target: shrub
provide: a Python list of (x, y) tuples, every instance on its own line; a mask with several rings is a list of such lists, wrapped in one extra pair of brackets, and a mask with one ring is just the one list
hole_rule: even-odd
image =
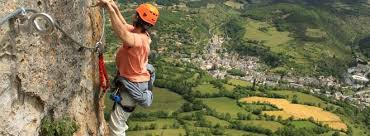
[(42, 120), (41, 129), (41, 134), (39, 135), (46, 136), (73, 136), (73, 133), (77, 131), (79, 127), (76, 123), (75, 121), (68, 117), (64, 117), (60, 119), (54, 120), (50, 117), (46, 117)]

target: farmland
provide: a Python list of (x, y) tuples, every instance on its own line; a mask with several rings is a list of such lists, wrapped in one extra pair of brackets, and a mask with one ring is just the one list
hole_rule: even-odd
[(312, 117), (314, 120), (325, 124), (328, 124), (331, 128), (339, 130), (344, 129), (346, 131), (347, 127), (341, 120), (338, 116), (332, 113), (325, 111), (322, 109), (316, 107), (297, 104), (293, 104), (288, 101), (285, 99), (275, 99), (271, 98), (255, 97), (247, 97), (249, 98), (244, 98), (239, 101), (250, 103), (257, 102), (269, 103), (274, 105), (281, 109), (280, 113), (272, 112), (269, 111), (263, 112), (270, 115), (280, 116), (278, 115), (283, 115), (283, 117), (293, 117), (299, 119), (308, 119)]

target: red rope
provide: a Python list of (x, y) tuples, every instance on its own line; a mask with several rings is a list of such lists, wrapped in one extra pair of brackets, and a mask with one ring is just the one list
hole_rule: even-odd
[(109, 87), (109, 81), (108, 76), (104, 62), (103, 54), (100, 54), (99, 57), (99, 71), (100, 85), (104, 92), (106, 92), (106, 91)]

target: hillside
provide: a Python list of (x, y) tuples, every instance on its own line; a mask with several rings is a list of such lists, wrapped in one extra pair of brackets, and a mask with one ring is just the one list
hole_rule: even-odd
[[(350, 101), (340, 101), (336, 99), (334, 93), (339, 92), (353, 96), (355, 92), (351, 89), (341, 90), (327, 84), (342, 85), (347, 69), (358, 64), (358, 59), (368, 62), (368, 45), (370, 28), (367, 1), (353, 1), (339, 0), (334, 2), (330, 0), (214, 0), (185, 1), (179, 0), (158, 0), (161, 15), (158, 24), (151, 33), (153, 41), (151, 47), (154, 52), (150, 61), (156, 67), (157, 79), (155, 83), (153, 107), (147, 109), (138, 108), (129, 120), (129, 136), (156, 135), (163, 135), (167, 136), (180, 135), (202, 136), (217, 135), (243, 136), (248, 135), (259, 136), (272, 135), (281, 136), (300, 135), (305, 136), (320, 135), (324, 136), (339, 135), (365, 136), (370, 135), (369, 108), (360, 109)], [(107, 37), (108, 46), (107, 59), (112, 60), (119, 43), (110, 30)], [(312, 93), (315, 88), (294, 88), (280, 84), (297, 83), (300, 78), (311, 79), (306, 83), (316, 85), (319, 90)], [(134, 12), (130, 10), (137, 5), (123, 0), (121, 6), (126, 16), (130, 16)], [(114, 63), (109, 63), (109, 73), (114, 76)], [(106, 116), (112, 108), (107, 98)], [(270, 87), (267, 81), (273, 82)]]
[[(153, 106), (147, 109), (139, 107), (130, 118), (128, 123), (130, 127), (127, 135), (139, 136), (144, 135), (162, 135), (166, 136), (181, 135), (229, 135), (233, 136), (252, 135), (260, 136), (269, 135), (283, 136), (300, 134), (304, 136), (321, 135), (331, 135), (334, 133), (343, 133), (341, 135), (366, 136), (370, 130), (367, 126), (370, 115), (369, 109), (365, 109), (361, 111), (350, 103), (338, 101), (322, 96), (310, 94), (310, 91), (285, 88), (272, 88), (264, 86), (254, 86), (246, 81), (231, 79), (222, 80), (213, 78), (206, 72), (189, 64), (182, 64), (178, 63), (174, 60), (164, 59), (158, 59), (155, 63), (159, 74), (155, 84), (157, 88), (154, 89), (154, 101)], [(244, 100), (253, 99), (255, 95), (261, 99), (265, 99), (272, 102), (257, 101), (251, 102), (244, 102)], [(106, 120), (111, 109), (111, 100), (107, 99)]]

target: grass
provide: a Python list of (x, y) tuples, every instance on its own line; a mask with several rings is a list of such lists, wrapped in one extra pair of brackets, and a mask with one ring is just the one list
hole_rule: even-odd
[(288, 32), (283, 32), (279, 31), (273, 26), (266, 22), (259, 21), (251, 19), (247, 19), (245, 24), (246, 32), (243, 39), (246, 39), (260, 41), (266, 46), (270, 48), (272, 52), (281, 53), (285, 55), (290, 56), (291, 63), (285, 65), (287, 70), (292, 70), (289, 68), (294, 68), (295, 72), (302, 75), (316, 75), (322, 73), (323, 70), (316, 71), (315, 66), (317, 61), (328, 61), (324, 57), (330, 58), (335, 56), (335, 58), (344, 62), (349, 62), (350, 54), (349, 50), (345, 48), (336, 41), (332, 39), (328, 36), (327, 31), (320, 29), (307, 29), (305, 35), (312, 38), (323, 39), (315, 41), (306, 41), (291, 37), (292, 33)]
[(198, 111), (192, 111), (190, 112), (185, 112), (179, 113), (179, 115), (177, 116), (182, 117), (187, 116), (191, 116), (197, 112), (200, 112)]
[(212, 109), (216, 110), (216, 112), (221, 113), (228, 113), (233, 117), (237, 117), (237, 113), (240, 112), (245, 112), (241, 107), (237, 106), (236, 101), (232, 99), (224, 97), (220, 97), (218, 98), (211, 98), (199, 99), (205, 104)]
[(309, 37), (316, 38), (323, 38), (327, 37), (327, 36), (326, 32), (323, 31), (319, 29), (306, 29), (306, 31), (305, 35)]
[(148, 127), (152, 124), (156, 124), (156, 129), (161, 129), (163, 128), (164, 130), (164, 127), (169, 128), (175, 123), (178, 123), (177, 120), (173, 119), (158, 119), (154, 121), (130, 121), (128, 122), (128, 126), (132, 128), (137, 125), (140, 125), (142, 127)]
[(245, 120), (240, 122), (242, 122), (242, 124), (254, 126), (260, 127), (271, 130), (273, 132), (277, 131), (280, 127), (281, 128), (285, 126), (277, 122), (273, 121), (256, 120), (255, 120)]
[(264, 134), (260, 134), (249, 132), (239, 130), (231, 129), (225, 129), (225, 135), (230, 136), (240, 136), (244, 135), (253, 136), (265, 136)]
[(235, 79), (230, 79), (229, 81), (228, 79), (228, 84), (236, 86), (238, 86), (238, 85), (243, 87), (252, 86), (253, 84), (249, 82), (243, 80)]
[(215, 88), (214, 85), (210, 84), (201, 84), (203, 85), (199, 85), (191, 90), (196, 91), (198, 91), (202, 94), (208, 94), (206, 93), (211, 94), (218, 93), (219, 91), (219, 89)]
[[(271, 48), (273, 52), (274, 51), (282, 52), (280, 51), (279, 50), (279, 45), (286, 43), (294, 38), (289, 37), (289, 32), (280, 32), (276, 30), (276, 28), (272, 26), (265, 22), (261, 22), (256, 20), (250, 19), (248, 19), (246, 25), (245, 23), (246, 32), (244, 36), (245, 39), (261, 41), (265, 41), (265, 45)], [(267, 30), (266, 32), (258, 30), (261, 28), (266, 28)]]
[(366, 135), (365, 133), (368, 133), (369, 136), (369, 133), (367, 129), (363, 127), (366, 125), (357, 124), (359, 123), (357, 122), (356, 122), (349, 117), (347, 117), (341, 116), (342, 120), (350, 127), (352, 128), (352, 132), (353, 134), (351, 135), (355, 136), (359, 136)]
[(283, 110), (278, 112), (276, 111), (266, 111), (262, 112), (265, 113), (269, 115), (273, 115), (277, 116), (284, 113), (285, 111), (286, 115), (289, 115), (295, 117), (293, 118), (304, 119), (308, 119), (311, 117), (316, 121), (318, 121), (324, 124), (328, 124), (329, 126), (330, 127), (337, 130), (341, 130), (342, 129), (347, 130), (347, 125), (343, 123), (343, 122), (340, 118), (340, 117), (334, 114), (317, 107), (290, 103), (288, 100), (284, 99), (279, 99), (260, 97), (246, 97), (248, 98), (243, 98), (239, 101), (250, 103), (257, 102), (269, 103), (272, 104), (276, 106), (280, 109), (282, 109)]
[[(334, 136), (332, 135), (336, 132), (334, 131), (329, 131), (329, 132), (321, 134), (320, 136)], [(340, 136), (348, 136), (348, 135), (342, 132), (340, 132)], [(359, 135), (353, 135), (356, 136), (361, 136)]]
[(211, 116), (205, 116), (206, 121), (207, 121), (211, 122), (212, 126), (219, 124), (220, 126), (225, 127), (229, 126), (231, 124), (229, 122), (222, 120), (219, 119), (215, 117)]
[(311, 122), (307, 121), (294, 121), (290, 122), (290, 125), (294, 126), (296, 128), (312, 128), (317, 127), (317, 125)]
[(226, 90), (227, 91), (232, 92), (234, 90), (235, 86), (227, 84), (224, 84), (223, 86)]
[(166, 89), (160, 88), (154, 88), (153, 92), (154, 96), (153, 104), (148, 108), (143, 108), (139, 106), (136, 111), (137, 112), (154, 112), (158, 111), (173, 112), (179, 109), (185, 102), (185, 100), (179, 95)]
[(242, 5), (244, 4), (236, 2), (232, 1), (227, 1), (225, 2), (224, 3), (224, 4), (231, 7), (235, 9), (240, 9), (244, 6)]
[(128, 131), (127, 134), (129, 136), (144, 136), (148, 134), (154, 135), (167, 136), (172, 136), (185, 135), (185, 130), (183, 129), (159, 129), (155, 130), (150, 130), (134, 131)]
[[(196, 16), (203, 21), (204, 21), (204, 23), (209, 25), (209, 30), (210, 28), (211, 33), (215, 34), (219, 34), (219, 35), (224, 33), (223, 28), (220, 27), (222, 24), (232, 16), (238, 16), (240, 13), (233, 10), (232, 9), (222, 5), (216, 4), (215, 8), (207, 9), (206, 12), (202, 12)], [(218, 13), (219, 14), (214, 14), (214, 13)]]
[(284, 91), (271, 91), (274, 93), (282, 95), (288, 96), (288, 100), (292, 101), (294, 95), (297, 95), (298, 102), (301, 103), (313, 103), (317, 105), (318, 104), (320, 104), (322, 109), (323, 108), (324, 108), (328, 106), (325, 101), (321, 100), (321, 99), (311, 95), (300, 92), (294, 91), (282, 90)]

